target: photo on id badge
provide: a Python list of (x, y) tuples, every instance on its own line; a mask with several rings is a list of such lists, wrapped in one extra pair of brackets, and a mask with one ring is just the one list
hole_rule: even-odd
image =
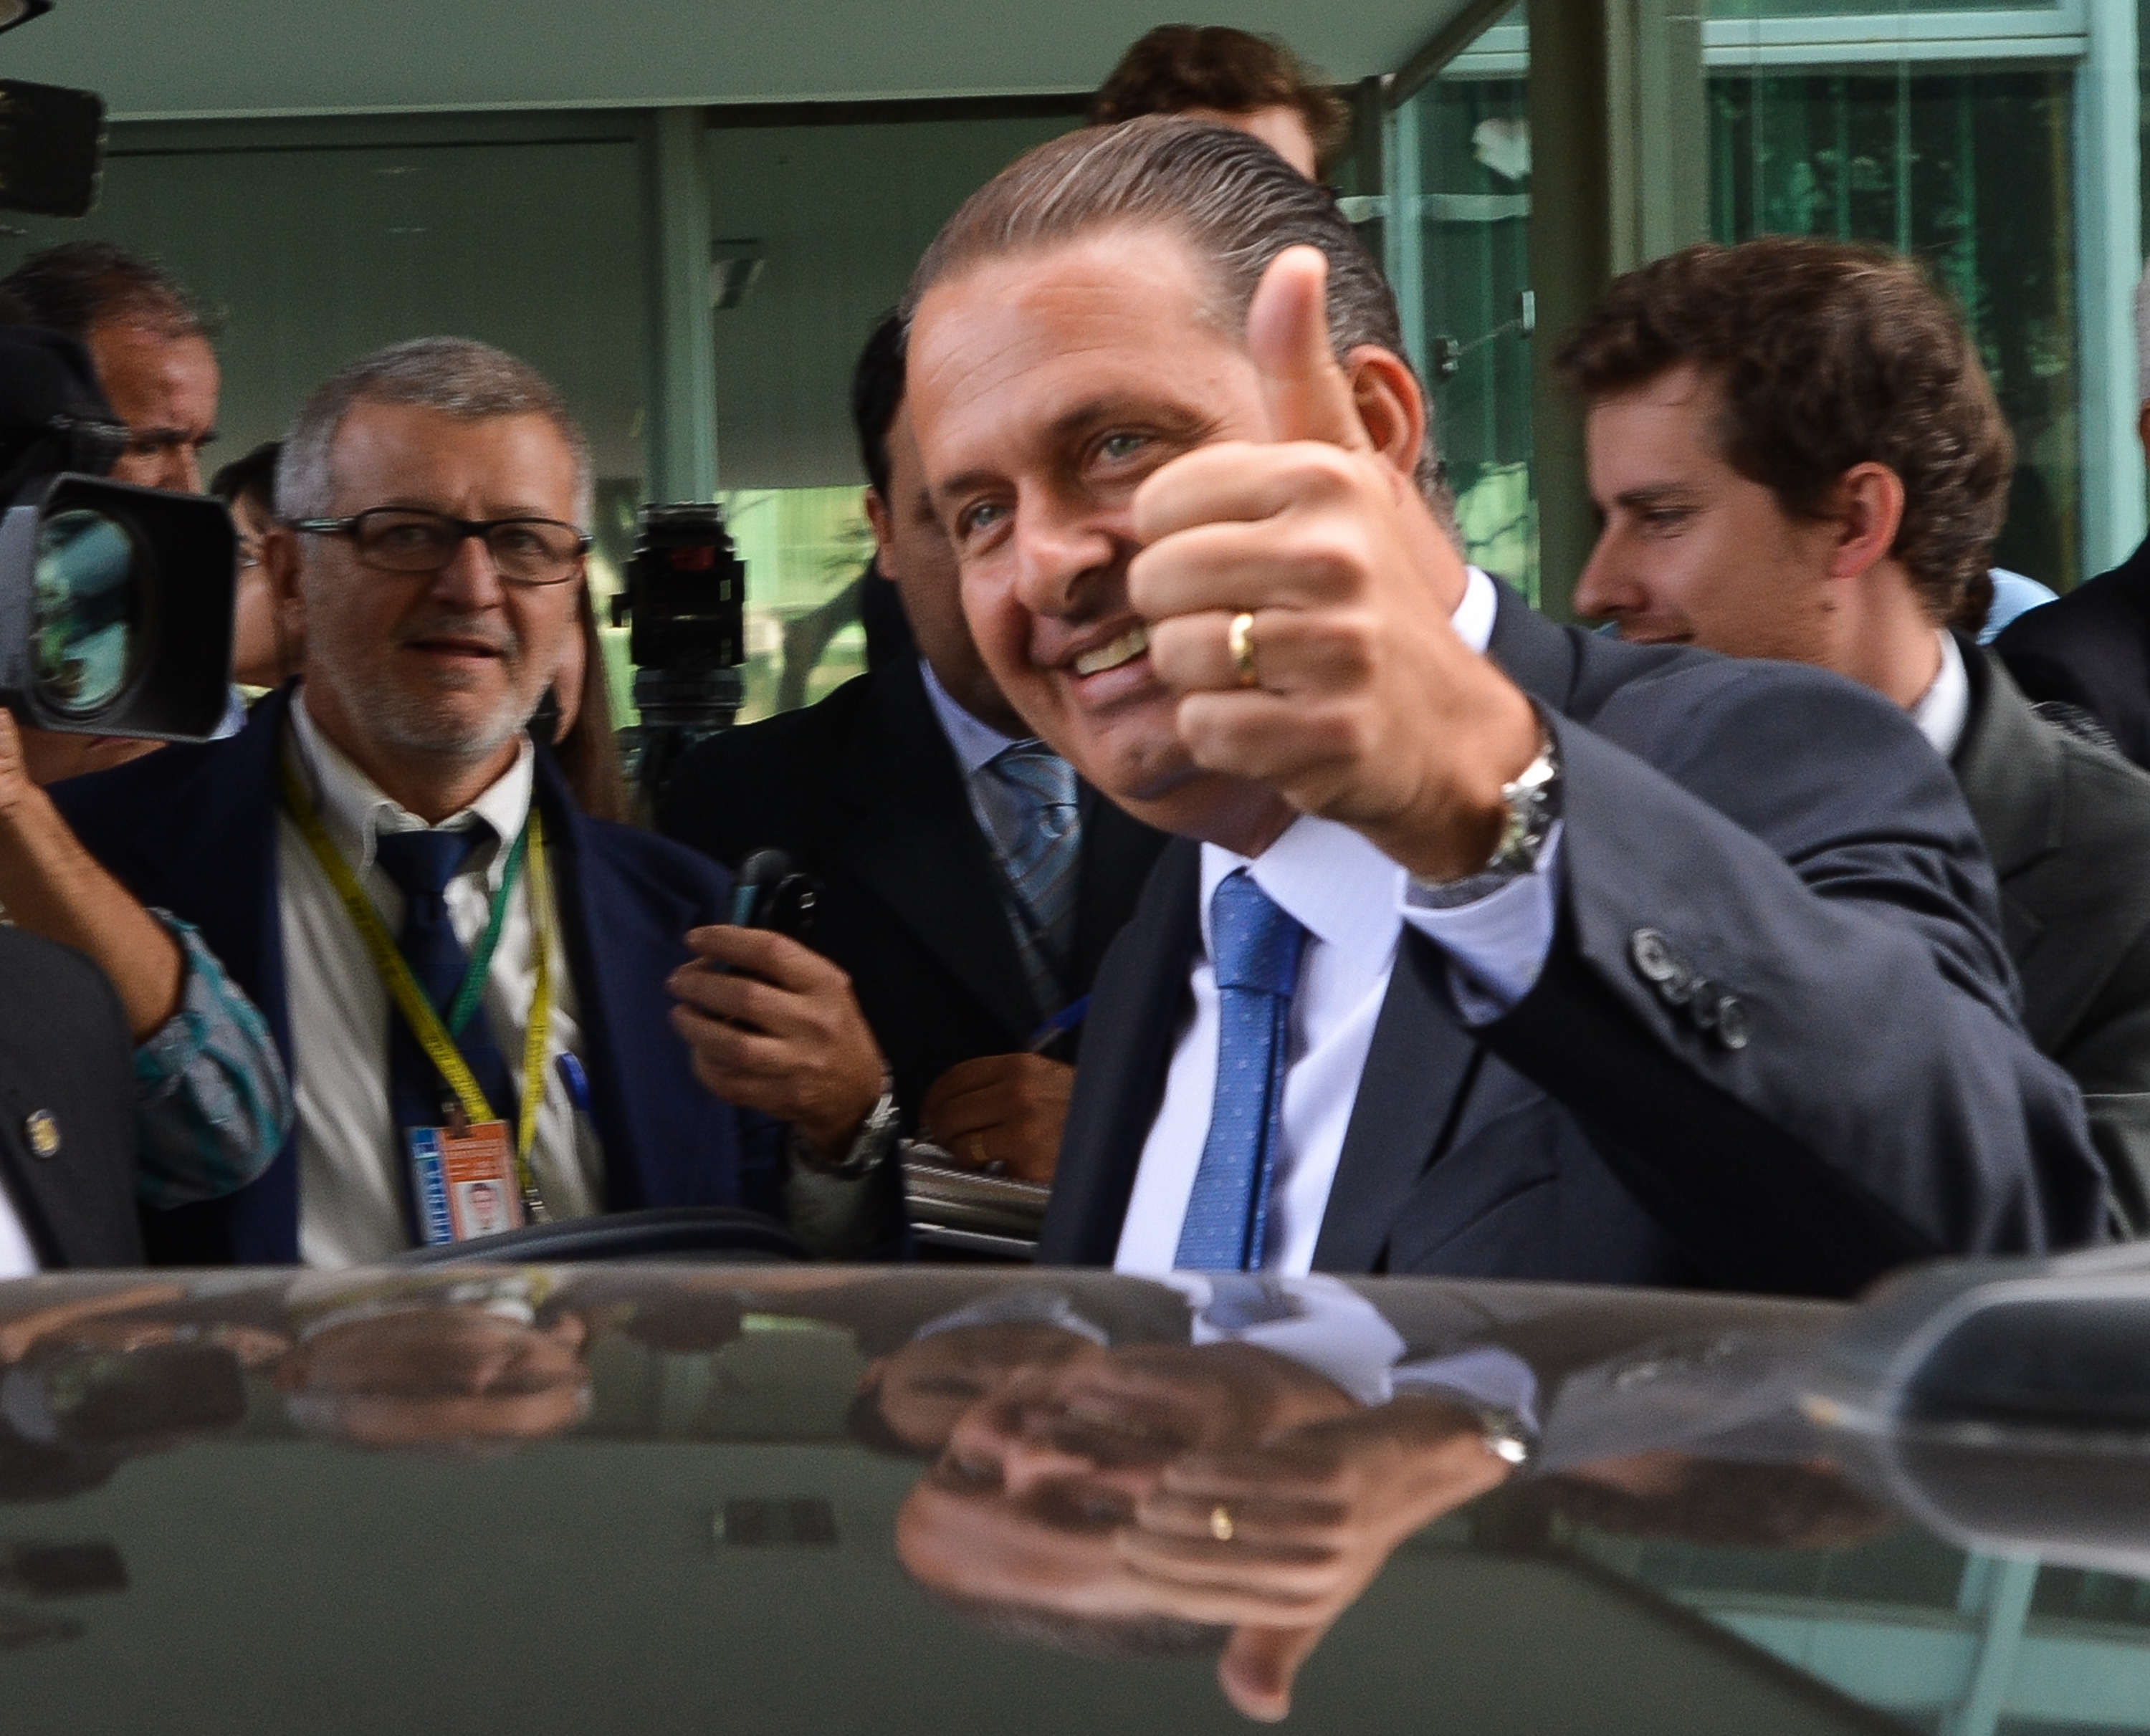
[(493, 1121), (469, 1124), (460, 1131), (450, 1127), (411, 1129), (409, 1139), (425, 1238), (429, 1245), (458, 1242), (519, 1227), (522, 1222), (522, 1200), (514, 1182), (513, 1160), (507, 1123)]

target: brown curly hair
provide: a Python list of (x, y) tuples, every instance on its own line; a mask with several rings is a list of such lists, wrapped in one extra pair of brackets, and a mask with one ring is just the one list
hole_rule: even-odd
[(1875, 246), (1808, 238), (1768, 237), (1735, 245), (1698, 244), (1626, 274), (1558, 352), (1555, 364), (1566, 383), (1587, 401), (1633, 390), (1685, 364), (1716, 381), (1723, 395), (1720, 450), (1738, 473), (1770, 489), (1787, 513), (1809, 519), (1829, 516), (1843, 474), (1861, 462), (1881, 463), (1901, 480), (1906, 501), (1891, 555), (1904, 566), (1933, 621), (1951, 620), (1983, 574), (2006, 515), (2014, 445), (1973, 341), (1953, 307), (1911, 261)]
[(1133, 44), (1092, 99), (1088, 118), (1093, 125), (1116, 124), (1151, 113), (1176, 114), (1199, 108), (1238, 115), (1282, 106), (1295, 109), (1306, 125), (1320, 166), (1329, 166), (1348, 137), (1350, 116), (1346, 105), (1281, 41), (1231, 28), (1178, 23), (1158, 26)]

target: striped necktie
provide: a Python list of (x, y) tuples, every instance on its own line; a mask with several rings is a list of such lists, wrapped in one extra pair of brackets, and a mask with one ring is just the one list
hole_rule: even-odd
[(1175, 1267), (1225, 1271), (1258, 1269), (1264, 1260), (1274, 1171), (1281, 1142), (1280, 1113), (1292, 1004), (1306, 931), (1240, 868), (1220, 881), (1211, 899), (1211, 943), (1219, 1000), (1219, 1058), (1210, 1124), (1189, 1202), (1174, 1261)]
[(986, 764), (976, 786), (1008, 893), (1007, 911), (1017, 945), (1041, 1017), (1057, 1013), (1067, 1002), (1082, 838), (1075, 769), (1040, 741), (1033, 739), (1011, 743)]

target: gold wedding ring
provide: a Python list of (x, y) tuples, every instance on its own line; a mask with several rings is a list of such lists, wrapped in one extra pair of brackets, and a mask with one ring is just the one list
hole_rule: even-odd
[(1256, 664), (1253, 636), (1255, 617), (1252, 612), (1243, 611), (1234, 616), (1230, 623), (1228, 633), (1228, 645), (1240, 688), (1252, 689), (1260, 686)]
[[(1229, 1509), (1224, 1503), (1219, 1503), (1212, 1508), (1209, 1520), (1210, 1534), (1219, 1542), (1231, 1542), (1235, 1536), (1235, 1527)], [(1242, 616), (1241, 620), (1249, 618)]]

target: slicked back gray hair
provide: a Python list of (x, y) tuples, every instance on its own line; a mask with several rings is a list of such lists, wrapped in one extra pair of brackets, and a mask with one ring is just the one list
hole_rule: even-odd
[(533, 366), (495, 347), (469, 338), (431, 337), (407, 340), (373, 352), (340, 369), (306, 400), (285, 436), (276, 472), (275, 496), (278, 515), (286, 520), (329, 516), (334, 510), (333, 450), (343, 422), (361, 401), (410, 407), (473, 420), (522, 415), (542, 415), (554, 425), (570, 450), (576, 466), (576, 521), (587, 529), (592, 515), (592, 457), (587, 438), (554, 386)]
[[(1378, 345), (1409, 364), (1395, 299), (1380, 270), (1326, 190), (1305, 179), (1268, 146), (1238, 130), (1162, 114), (1070, 133), (1031, 150), (967, 200), (944, 227), (918, 265), (902, 309), (906, 325), (931, 287), (990, 259), (1056, 247), (1103, 229), (1156, 226), (1180, 234), (1210, 272), (1217, 291), (1210, 314), (1223, 330), (1243, 335), (1252, 297), (1270, 262), (1292, 245), (1316, 246), (1329, 260), (1327, 309), (1331, 346), (1340, 361), (1359, 345)], [(1436, 451), (1427, 399), (1428, 430), (1416, 480), (1442, 523), (1453, 532), (1452, 506)]]

